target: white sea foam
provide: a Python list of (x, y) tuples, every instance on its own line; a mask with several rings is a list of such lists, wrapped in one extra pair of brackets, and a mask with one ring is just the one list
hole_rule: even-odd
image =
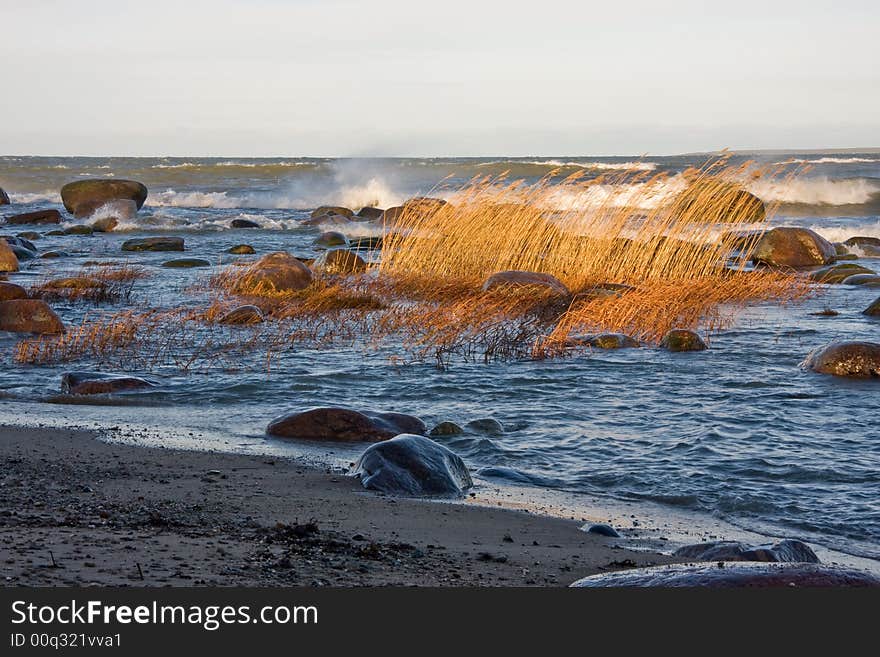
[(788, 180), (761, 180), (753, 182), (748, 185), (750, 191), (765, 201), (791, 204), (824, 205), (834, 206), (867, 203), (872, 197), (880, 192), (880, 185), (877, 181), (861, 178), (835, 180), (827, 177), (798, 177)]
[(880, 163), (880, 159), (865, 158), (859, 157), (819, 157), (821, 158), (809, 159), (795, 158), (775, 163), (778, 164), (818, 164), (822, 165), (827, 164), (846, 164), (869, 163)]
[(658, 167), (657, 163), (637, 161), (623, 162), (577, 161), (567, 161), (552, 159), (547, 160), (499, 160), (482, 163), (478, 166), (503, 165), (512, 164), (554, 167), (574, 167), (586, 169), (633, 171), (653, 171)]
[(61, 202), (60, 193), (57, 191), (46, 191), (48, 192), (30, 193), (9, 193), (10, 199), (17, 204), (23, 204), (43, 202), (59, 203)]
[[(863, 236), (880, 238), (880, 222), (876, 221), (842, 226), (829, 226), (818, 222), (807, 227), (831, 242), (841, 242), (851, 237), (858, 236)], [(861, 256), (861, 251), (856, 253)], [(852, 252), (856, 252), (854, 248)]]

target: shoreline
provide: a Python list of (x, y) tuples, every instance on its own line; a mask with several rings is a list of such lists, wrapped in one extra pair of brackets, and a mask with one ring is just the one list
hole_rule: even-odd
[(5, 586), (113, 585), (118, 586), (365, 586), (565, 586), (589, 574), (680, 561), (666, 554), (623, 548), (619, 540), (580, 531), (581, 522), (509, 508), (387, 497), (364, 490), (356, 479), (286, 458), (135, 446), (103, 441), (95, 430), (1, 426), (0, 446), (4, 467), (0, 488), (0, 558)]

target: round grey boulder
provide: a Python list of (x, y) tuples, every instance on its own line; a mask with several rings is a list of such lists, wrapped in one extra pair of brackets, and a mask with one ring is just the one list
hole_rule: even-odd
[(363, 453), (355, 465), (354, 472), (365, 488), (391, 494), (413, 496), (458, 496), (473, 485), (468, 469), (460, 457), (445, 447), (423, 436), (410, 434), (403, 434), (389, 440), (372, 445)]
[(839, 376), (869, 378), (867, 377), (880, 377), (880, 343), (857, 341), (836, 341), (812, 351), (801, 365), (806, 368), (819, 373)]

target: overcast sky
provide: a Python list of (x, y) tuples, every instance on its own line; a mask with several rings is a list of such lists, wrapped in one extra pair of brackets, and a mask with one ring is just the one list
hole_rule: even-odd
[(723, 148), (812, 148), (880, 146), (880, 2), (841, 0), (835, 2), (635, 0), (591, 2), (587, 1), (403, 0), (141, 0), (0, 0), (3, 34), (0, 38), (0, 154), (289, 156), (666, 154)]

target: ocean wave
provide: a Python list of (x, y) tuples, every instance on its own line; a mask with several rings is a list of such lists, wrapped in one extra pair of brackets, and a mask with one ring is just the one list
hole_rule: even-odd
[[(826, 224), (813, 224), (807, 227), (831, 242), (842, 242), (851, 237), (858, 236), (862, 236), (880, 238), (880, 221), (874, 221), (866, 223), (853, 224), (842, 226), (830, 226)], [(859, 255), (863, 255), (859, 249), (853, 246), (850, 250)]]
[(614, 163), (595, 161), (566, 161), (554, 159), (547, 160), (499, 160), (481, 163), (477, 166), (518, 165), (529, 165), (561, 168), (570, 167), (588, 169), (609, 170), (634, 171), (652, 171), (656, 169), (659, 164), (652, 162), (633, 161), (627, 162)]
[(859, 157), (821, 157), (813, 159), (794, 158), (774, 163), (778, 165), (791, 164), (846, 164), (869, 163), (880, 163), (880, 159), (876, 159)]
[(785, 204), (824, 205), (838, 206), (843, 205), (858, 205), (867, 203), (880, 192), (880, 181), (865, 178), (843, 179), (833, 179), (826, 177), (798, 177), (785, 180), (762, 180), (753, 182), (748, 185), (749, 190), (766, 202), (779, 202)]
[(217, 162), (192, 162), (188, 161), (174, 164), (163, 163), (152, 165), (151, 168), (156, 169), (190, 169), (201, 168), (224, 167), (256, 168), (267, 167), (267, 168), (276, 167), (282, 168), (289, 167), (297, 167), (314, 166), (315, 162), (291, 161), (242, 162), (244, 161), (228, 160)]
[(61, 202), (60, 193), (57, 191), (48, 191), (46, 192), (29, 193), (27, 192), (17, 193), (9, 192), (10, 199), (17, 204), (24, 204), (44, 202), (59, 203)]

